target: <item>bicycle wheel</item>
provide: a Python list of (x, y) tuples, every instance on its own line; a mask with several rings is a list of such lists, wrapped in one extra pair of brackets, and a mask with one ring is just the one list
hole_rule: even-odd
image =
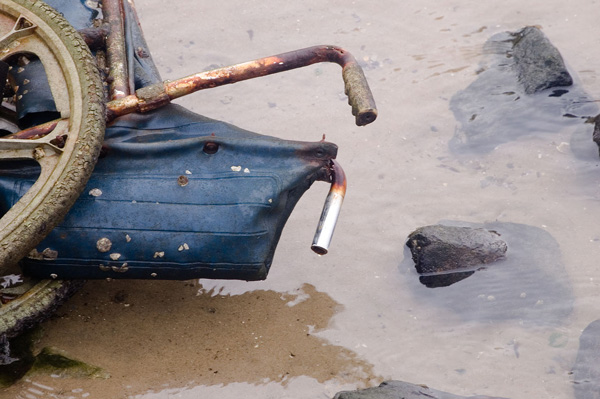
[[(0, 138), (0, 161), (38, 163), (40, 167), (39, 178), (21, 199), (0, 218), (0, 273), (5, 274), (35, 247), (63, 218), (83, 190), (97, 160), (104, 133), (105, 118), (102, 85), (96, 65), (88, 48), (81, 37), (59, 13), (41, 1), (27, 0), (0, 0), (0, 59), (7, 60), (17, 57), (37, 57), (43, 65), (56, 107), (60, 117), (47, 128), (50, 132), (30, 139)], [(58, 280), (32, 283), (25, 293), (0, 308), (0, 334), (14, 335), (15, 331), (39, 318), (69, 291), (69, 284)]]

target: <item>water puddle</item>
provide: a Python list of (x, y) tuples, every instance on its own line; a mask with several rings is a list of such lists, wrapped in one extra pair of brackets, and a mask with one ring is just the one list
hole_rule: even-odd
[[(340, 384), (361, 381), (364, 387), (381, 380), (375, 376), (372, 365), (344, 347), (332, 345), (318, 336), (319, 332), (327, 327), (330, 320), (342, 307), (327, 295), (306, 284), (294, 293), (283, 293), (267, 290), (257, 290), (238, 295), (223, 295), (218, 292), (204, 290), (200, 284), (188, 282), (91, 281), (60, 310), (58, 316), (46, 324), (43, 336), (36, 346), (42, 347), (48, 342), (67, 352), (69, 356), (99, 365), (110, 374), (111, 395), (118, 396), (121, 388), (132, 394), (145, 390), (160, 391), (165, 383), (174, 387), (196, 385), (216, 386), (234, 383), (265, 384), (272, 382), (285, 386), (296, 377), (304, 376), (321, 384), (331, 380)], [(38, 372), (30, 380), (61, 390), (73, 385), (88, 387), (105, 386), (104, 382), (91, 379), (58, 378), (56, 374), (42, 375)], [(13, 392), (25, 392), (16, 387)]]

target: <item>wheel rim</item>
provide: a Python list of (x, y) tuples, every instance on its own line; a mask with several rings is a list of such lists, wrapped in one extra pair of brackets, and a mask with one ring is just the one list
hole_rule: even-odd
[[(60, 222), (85, 185), (98, 154), (98, 137), (89, 140), (91, 134), (103, 131), (103, 126), (93, 126), (101, 123), (97, 118), (90, 122), (86, 117), (91, 112), (102, 114), (101, 99), (85, 99), (91, 87), (83, 87), (81, 74), (94, 74), (93, 66), (80, 66), (78, 62), (91, 63), (91, 58), (82, 60), (82, 43), (77, 33), (63, 20), (55, 15), (50, 16), (51, 26), (48, 22), (48, 7), (41, 3), (35, 3), (30, 9), (24, 6), (27, 2), (23, 0), (17, 2), (2, 0), (0, 4), (0, 58), (5, 59), (22, 54), (33, 55), (39, 58), (45, 69), (57, 109), (61, 116), (52, 132), (41, 138), (24, 140), (18, 139), (0, 139), (0, 160), (36, 160), (41, 167), (41, 174), (35, 183), (21, 199), (0, 219), (0, 268), (14, 264), (31, 250), (54, 226)], [(50, 142), (57, 136), (65, 136), (66, 140), (62, 149)], [(83, 52), (83, 58), (89, 55)]]
[[(5, 60), (22, 54), (33, 55), (40, 59), (44, 67), (57, 110), (60, 116), (50, 134), (34, 139), (0, 138), (0, 160), (28, 161), (35, 160), (41, 167), (41, 172), (36, 182), (18, 202), (0, 218), (0, 276), (14, 270), (18, 261), (29, 253), (63, 218), (83, 190), (97, 159), (103, 138), (105, 118), (102, 84), (92, 56), (80, 36), (61, 15), (41, 1), (27, 0), (0, 0), (0, 59)], [(0, 334), (13, 336), (48, 316), (80, 283), (57, 280), (31, 281), (26, 280), (20, 293), (7, 303), (0, 306)], [(66, 138), (63, 145), (56, 145), (52, 141), (57, 135)]]

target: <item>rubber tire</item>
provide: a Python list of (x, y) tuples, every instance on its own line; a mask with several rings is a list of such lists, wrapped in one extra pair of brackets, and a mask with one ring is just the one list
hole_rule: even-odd
[[(0, 237), (0, 270), (6, 265), (14, 265), (25, 256), (61, 221), (82, 192), (95, 166), (102, 144), (105, 126), (105, 113), (103, 87), (95, 61), (83, 39), (67, 21), (55, 10), (41, 1), (27, 0), (0, 0), (0, 5), (16, 4), (29, 10), (57, 35), (68, 51), (68, 56), (74, 61), (81, 92), (69, 95), (80, 95), (82, 99), (81, 128), (68, 163), (57, 182), (39, 206), (31, 210), (23, 222), (6, 237)], [(0, 333), (10, 337), (14, 336), (51, 315), (56, 307), (70, 296), (83, 283), (79, 281), (43, 280), (38, 282), (28, 291), (20, 297), (0, 307)]]
[(60, 178), (39, 206), (31, 209), (25, 220), (8, 235), (0, 235), (0, 269), (6, 265), (14, 265), (31, 251), (55, 226), (59, 224), (82, 192), (96, 164), (103, 138), (105, 125), (105, 113), (102, 84), (98, 70), (92, 55), (82, 38), (63, 17), (52, 8), (41, 1), (21, 0), (0, 0), (0, 3), (15, 3), (28, 9), (47, 24), (59, 37), (69, 52), (68, 56), (75, 61), (81, 92), (70, 95), (80, 95), (83, 100), (81, 127), (74, 149), (71, 153), (68, 165), (64, 169)]

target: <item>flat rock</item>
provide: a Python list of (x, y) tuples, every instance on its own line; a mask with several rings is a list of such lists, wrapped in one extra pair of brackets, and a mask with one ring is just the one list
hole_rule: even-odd
[(421, 274), (463, 270), (476, 266), (491, 263), (504, 258), (508, 247), (497, 232), (479, 228), (438, 225), (432, 225), (419, 228), (410, 234), (406, 245), (410, 248), (417, 272)]
[[(470, 271), (445, 272), (438, 275), (423, 276), (416, 272), (409, 248), (405, 246), (405, 257), (399, 268), (406, 276), (402, 287), (409, 289), (417, 302), (423, 305), (442, 309), (438, 317), (460, 318), (467, 322), (480, 322), (513, 321), (525, 326), (559, 326), (572, 311), (574, 298), (568, 275), (562, 262), (560, 247), (554, 238), (545, 230), (537, 227), (521, 224), (496, 222), (479, 224), (455, 221), (443, 221), (439, 224), (451, 226), (478, 228), (496, 231), (506, 243), (509, 250), (505, 259), (495, 265), (479, 267), (476, 272)], [(461, 274), (471, 273), (468, 277), (450, 284), (444, 283), (443, 279), (457, 279)], [(442, 279), (427, 283), (422, 280), (426, 277), (432, 279)], [(441, 288), (431, 289), (432, 283)]]
[(506, 399), (504, 398), (485, 396), (471, 396), (467, 397), (455, 395), (450, 393), (439, 391), (423, 386), (400, 381), (386, 381), (377, 387), (354, 391), (346, 391), (340, 392), (335, 395), (334, 399)]

